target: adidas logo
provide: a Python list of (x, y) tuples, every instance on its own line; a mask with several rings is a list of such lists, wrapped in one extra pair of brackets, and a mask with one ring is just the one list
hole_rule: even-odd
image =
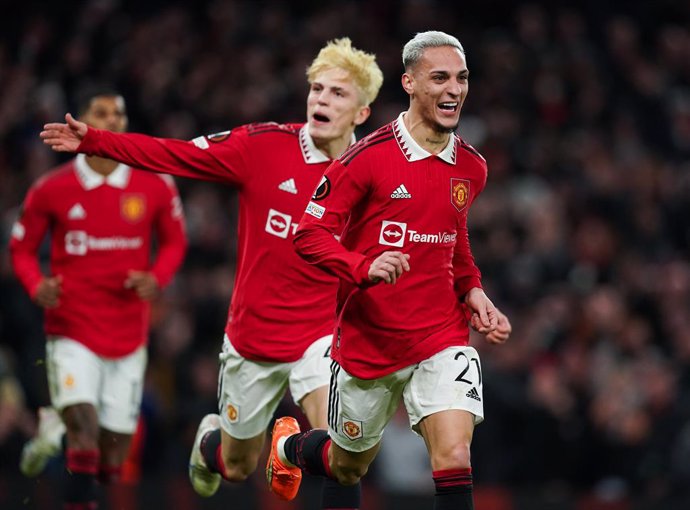
[(468, 397), (478, 401), (481, 401), (481, 399), (475, 387), (473, 387), (467, 392), (466, 397)]
[(86, 212), (81, 204), (77, 203), (69, 210), (67, 215), (68, 219), (78, 220), (79, 219), (86, 219)]
[(409, 193), (404, 184), (402, 184), (396, 188), (393, 193), (391, 193), (390, 197), (396, 199), (408, 199), (412, 198), (411, 194)]
[(278, 187), (280, 190), (285, 191), (292, 194), (296, 194), (299, 192), (298, 191), (295, 184), (294, 178), (290, 178), (282, 182)]

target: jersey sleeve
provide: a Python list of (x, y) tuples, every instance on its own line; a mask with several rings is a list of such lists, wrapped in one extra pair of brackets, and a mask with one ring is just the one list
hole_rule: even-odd
[(471, 196), (470, 201), (465, 212), (458, 216), (457, 234), (457, 239), (453, 255), (453, 265), (454, 287), (457, 295), (461, 300), (473, 287), (482, 288), (481, 277), (481, 273), (475, 262), (471, 249), (467, 221), (467, 214), (472, 204), (483, 190), (486, 184), (488, 171), (484, 158), (470, 146), (464, 144), (465, 147), (469, 147), (472, 153), (476, 155), (480, 160), (479, 179), (475, 182), (478, 188)]
[(109, 158), (137, 168), (155, 172), (196, 179), (233, 184), (237, 186), (243, 185), (250, 177), (248, 169), (248, 142), (245, 130), (239, 129), (219, 134), (199, 137), (190, 142), (181, 140), (154, 137), (136, 133), (116, 133), (90, 127), (76, 152)]
[(157, 256), (151, 269), (161, 288), (167, 285), (172, 279), (175, 273), (179, 268), (184, 258), (187, 245), (184, 214), (180, 197), (172, 178), (165, 178), (162, 192), (163, 196), (160, 209), (155, 220), (155, 228), (159, 246)]
[(41, 271), (37, 253), (43, 239), (50, 225), (50, 215), (48, 207), (48, 197), (40, 183), (36, 183), (28, 192), (21, 209), (19, 217), (13, 225), (9, 248), (13, 270), (19, 281), (29, 295), (33, 298), (40, 282), (44, 276)]
[(454, 288), (457, 295), (461, 299), (474, 287), (482, 288), (481, 279), (481, 275), (471, 251), (467, 225), (464, 221), (462, 225), (458, 225), (458, 233), (453, 255), (453, 268)]
[(327, 272), (359, 286), (369, 286), (368, 271), (371, 261), (362, 254), (347, 250), (336, 238), (343, 230), (351, 211), (368, 191), (369, 181), (364, 170), (350, 165), (346, 167), (336, 160), (327, 169), (299, 224), (294, 240), (297, 253), (309, 263), (316, 265)]

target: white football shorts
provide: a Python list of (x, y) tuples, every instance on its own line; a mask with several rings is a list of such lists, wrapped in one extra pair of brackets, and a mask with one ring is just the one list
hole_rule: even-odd
[(143, 382), (147, 361), (147, 351), (144, 345), (129, 355), (119, 358), (106, 358), (98, 355), (77, 341), (60, 336), (50, 336), (46, 345), (46, 368), (52, 406), (59, 411), (71, 405), (87, 403), (93, 405), (97, 411), (100, 426), (113, 432), (124, 434), (131, 434), (135, 432), (140, 411), (143, 389)]
[(218, 393), (219, 412), (223, 429), (235, 439), (248, 439), (263, 433), (267, 428), (288, 387), (297, 406), (305, 396), (320, 387), (328, 386), (330, 378), (330, 351), (332, 335), (325, 336), (312, 343), (299, 360), (288, 363), (280, 363), (253, 361), (243, 358), (236, 350), (227, 336), (224, 337), (223, 350), (219, 356), (220, 363)]
[(419, 424), (423, 418), (438, 412), (448, 410), (465, 410), (473, 414), (475, 426), (483, 420), (483, 413), (481, 367), (478, 352), (471, 346), (457, 346), (448, 348), (417, 364), (409, 366), (380, 378), (371, 380), (359, 379), (348, 374), (333, 360), (328, 412), (329, 434), (333, 441), (345, 450), (356, 452), (366, 451), (378, 444), (385, 428), (395, 412), (402, 397), (407, 410), (411, 429), (419, 434)]

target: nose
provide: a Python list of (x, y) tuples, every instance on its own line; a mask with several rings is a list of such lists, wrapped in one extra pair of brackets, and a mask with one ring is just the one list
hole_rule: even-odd
[(328, 92), (325, 90), (321, 90), (318, 95), (317, 100), (319, 104), (326, 104), (328, 101)]
[(460, 97), (462, 93), (462, 85), (459, 81), (455, 80), (451, 80), (449, 85), (448, 92), (454, 99), (456, 99)]

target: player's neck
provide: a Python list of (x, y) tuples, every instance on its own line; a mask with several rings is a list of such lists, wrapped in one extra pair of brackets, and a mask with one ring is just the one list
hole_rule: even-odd
[(91, 169), (97, 173), (101, 175), (106, 176), (113, 172), (119, 164), (118, 162), (108, 159), (96, 156), (86, 156), (86, 162)]
[(348, 133), (348, 135), (340, 138), (329, 140), (320, 140), (314, 139), (314, 144), (318, 149), (332, 160), (339, 158), (347, 149), (350, 146), (352, 138), (352, 133)]
[(449, 132), (440, 132), (436, 130), (425, 121), (422, 116), (418, 114), (411, 108), (403, 115), (403, 120), (408, 131), (417, 144), (427, 151), (432, 154), (437, 154), (444, 150), (448, 143), (451, 133)]

